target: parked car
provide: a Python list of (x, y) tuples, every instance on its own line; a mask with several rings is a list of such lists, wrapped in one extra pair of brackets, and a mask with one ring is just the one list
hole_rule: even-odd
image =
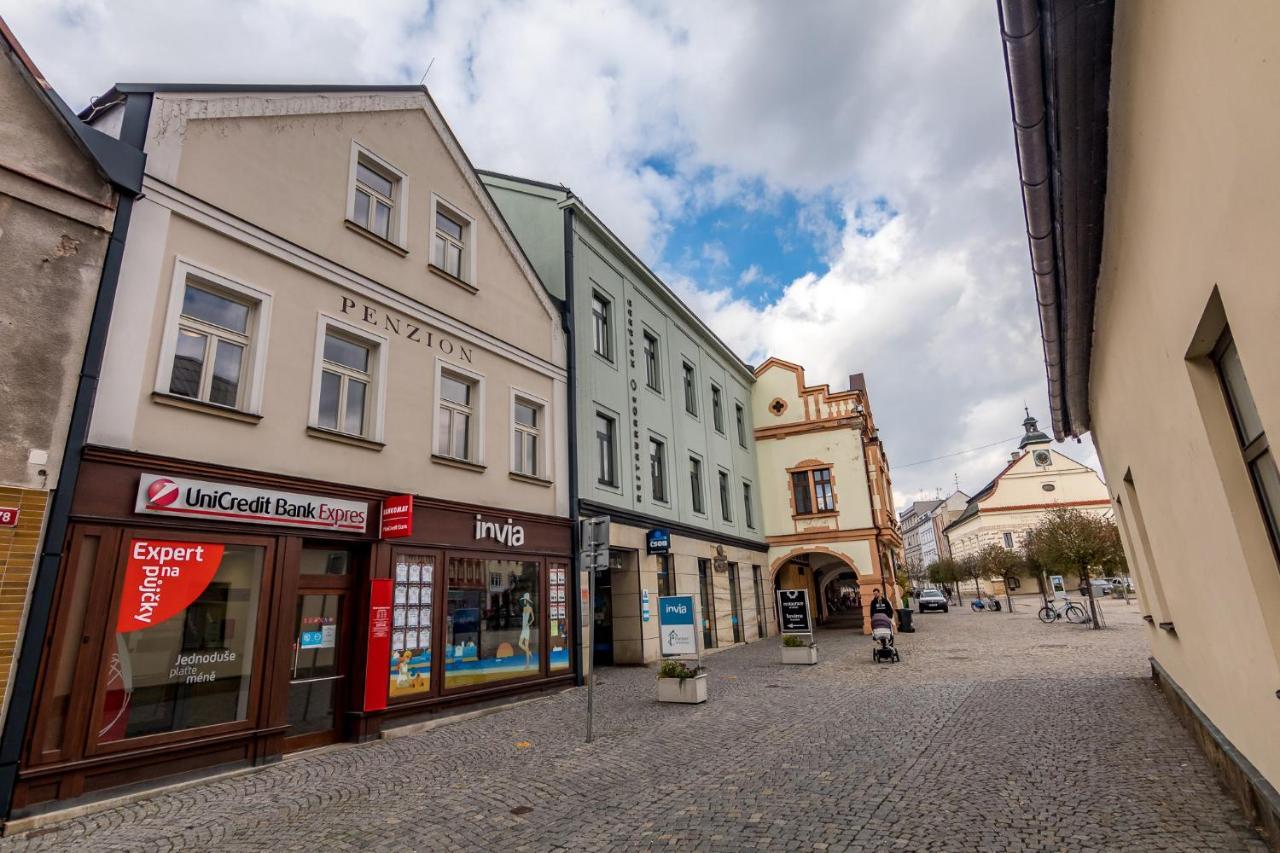
[[(1104, 597), (1110, 595), (1112, 591), (1112, 584), (1111, 580), (1102, 578), (1094, 578), (1089, 581), (1092, 588), (1093, 597), (1098, 598)], [(1081, 596), (1088, 594), (1082, 583), (1081, 590)]]
[(1136, 591), (1131, 578), (1124, 576), (1117, 576), (1107, 579), (1111, 584), (1113, 593), (1120, 594), (1127, 593), (1132, 594)]
[(943, 612), (949, 612), (949, 605), (946, 597), (940, 590), (934, 589), (925, 589), (919, 594), (918, 601), (919, 612), (922, 613), (928, 610), (940, 610)]

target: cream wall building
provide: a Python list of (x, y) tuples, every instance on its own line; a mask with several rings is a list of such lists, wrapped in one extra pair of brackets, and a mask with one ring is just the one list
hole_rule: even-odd
[(1280, 219), (1280, 117), (1272, 106), (1280, 86), (1280, 6), (1258, 0), (1221, 6), (1185, 0), (1092, 4), (1003, 0), (1001, 16), (1034, 274), (1037, 278), (1054, 432), (1058, 438), (1093, 433), (1147, 621), (1154, 676), (1252, 821), (1280, 846), (1280, 490), (1280, 473), (1269, 439), (1280, 434), (1280, 350), (1276, 333), (1280, 310), (1274, 258), (1276, 224)]
[[(833, 393), (828, 385), (806, 385), (803, 367), (772, 357), (757, 368), (752, 400), (770, 572), (778, 589), (808, 588), (818, 619), (836, 618), (841, 592), (857, 593), (864, 617), (876, 587), (895, 597), (894, 573), (902, 558), (902, 541), (892, 504), (889, 471), (861, 373), (850, 377), (850, 390)], [(865, 632), (870, 632), (869, 618), (860, 619)]]
[(951, 555), (957, 559), (974, 556), (992, 544), (1021, 551), (1026, 536), (1053, 508), (1068, 507), (1109, 516), (1112, 511), (1108, 492), (1097, 472), (1054, 449), (1050, 438), (1038, 429), (1037, 421), (1028, 414), (1024, 425), (1024, 434), (1006, 466), (995, 478), (970, 498), (961, 514), (944, 529)]

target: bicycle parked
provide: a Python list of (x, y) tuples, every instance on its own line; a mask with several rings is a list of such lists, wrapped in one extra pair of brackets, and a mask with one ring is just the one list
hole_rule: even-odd
[(978, 611), (996, 612), (1002, 610), (1002, 606), (999, 600), (993, 596), (985, 596), (971, 601), (971, 610)]
[(1089, 618), (1087, 612), (1079, 605), (1070, 601), (1069, 597), (1064, 597), (1060, 605), (1053, 601), (1047, 602), (1039, 611), (1039, 619), (1044, 623), (1049, 624), (1063, 618), (1072, 623), (1085, 623)]

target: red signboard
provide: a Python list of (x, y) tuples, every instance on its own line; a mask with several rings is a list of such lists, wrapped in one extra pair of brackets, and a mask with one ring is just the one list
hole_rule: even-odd
[(0, 528), (13, 528), (17, 526), (20, 512), (19, 508), (4, 507), (0, 507)]
[(381, 537), (385, 539), (407, 537), (412, 534), (413, 518), (413, 495), (400, 495), (383, 499), (381, 513)]
[(218, 570), (225, 546), (217, 544), (135, 539), (131, 541), (116, 628), (120, 634), (152, 627), (183, 611), (204, 591)]
[(365, 680), (364, 711), (386, 710), (389, 685), (389, 677), (391, 653), (392, 600), (394, 583), (392, 579), (372, 579), (371, 584), (369, 626)]

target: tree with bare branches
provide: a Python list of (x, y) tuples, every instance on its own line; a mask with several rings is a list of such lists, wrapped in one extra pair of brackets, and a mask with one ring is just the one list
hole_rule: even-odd
[(1026, 562), (1021, 554), (997, 544), (992, 544), (983, 549), (976, 557), (979, 571), (986, 578), (999, 578), (1004, 584), (1007, 602), (1010, 612), (1013, 608), (1010, 590), (1014, 579), (1021, 576), (1026, 570)]

